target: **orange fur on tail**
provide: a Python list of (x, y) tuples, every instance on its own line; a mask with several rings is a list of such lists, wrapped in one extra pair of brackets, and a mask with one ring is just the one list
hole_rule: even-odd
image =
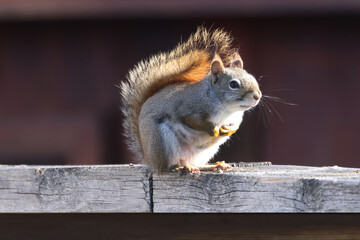
[[(195, 83), (201, 81), (209, 73), (211, 61), (211, 57), (209, 53), (205, 51), (200, 51), (196, 50), (187, 54), (164, 65), (164, 68), (169, 68), (168, 64), (169, 65), (182, 66), (188, 66), (184, 70), (171, 74), (165, 77), (159, 81), (154, 83), (148, 93), (144, 98), (147, 99), (162, 89), (170, 84), (185, 82)], [(190, 58), (193, 61), (189, 61)]]

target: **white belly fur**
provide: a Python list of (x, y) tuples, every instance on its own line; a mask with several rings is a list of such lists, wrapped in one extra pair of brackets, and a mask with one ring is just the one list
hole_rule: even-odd
[[(174, 144), (164, 144), (167, 148), (165, 149), (170, 165), (181, 165), (181, 161), (186, 164), (190, 164), (196, 166), (201, 166), (207, 164), (210, 159), (217, 153), (219, 146), (227, 141), (230, 137), (211, 137), (208, 133), (196, 131), (183, 126), (183, 124), (167, 121), (160, 124), (160, 129), (162, 136), (162, 141), (171, 142)], [(231, 123), (236, 124), (240, 124), (242, 120), (243, 112), (236, 112), (223, 119), (219, 119), (213, 122), (218, 122), (220, 126)]]

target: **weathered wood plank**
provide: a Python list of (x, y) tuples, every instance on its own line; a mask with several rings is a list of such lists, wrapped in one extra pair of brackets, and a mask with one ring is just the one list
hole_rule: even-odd
[(360, 212), (360, 170), (352, 168), (330, 167), (325, 167), (275, 166), (245, 167), (235, 168), (229, 172), (219, 173), (201, 173), (196, 180), (189, 176), (179, 177), (177, 173), (157, 174), (153, 175), (153, 196), (154, 212)]
[(225, 173), (203, 172), (195, 178), (188, 176), (180, 176), (176, 173), (150, 174), (147, 168), (142, 165), (80, 166), (0, 166), (0, 212), (17, 213), (25, 212), (44, 213), (67, 212), (215, 212), (360, 212), (360, 170), (352, 168), (329, 167), (269, 166), (265, 164), (242, 164)]
[(150, 205), (149, 182), (148, 171), (146, 167), (140, 165), (132, 166), (127, 165), (119, 166), (52, 166), (0, 166), (0, 212), (16, 212), (20, 213), (27, 212), (39, 213), (70, 212), (150, 212)]

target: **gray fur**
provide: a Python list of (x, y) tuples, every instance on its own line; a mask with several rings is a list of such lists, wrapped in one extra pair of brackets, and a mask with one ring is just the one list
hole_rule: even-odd
[[(213, 155), (217, 152), (219, 146), (226, 141), (229, 137), (212, 137), (207, 133), (194, 130), (188, 127), (181, 122), (182, 117), (191, 114), (195, 115), (206, 114), (209, 118), (217, 127), (227, 123), (227, 117), (234, 113), (238, 112), (242, 114), (243, 110), (239, 106), (245, 101), (249, 101), (254, 91), (260, 92), (258, 85), (255, 79), (243, 69), (225, 69), (225, 73), (220, 75), (216, 84), (214, 81), (215, 76), (210, 74), (201, 82), (193, 84), (174, 84), (168, 86), (147, 100), (142, 107), (139, 119), (141, 145), (143, 146), (144, 156), (146, 163), (154, 170), (164, 171), (173, 165), (181, 165), (180, 159), (187, 163), (199, 166), (208, 162)], [(240, 79), (243, 87), (235, 91), (230, 91), (228, 84), (234, 78)], [(189, 159), (187, 152), (190, 152), (189, 147), (193, 153)], [(236, 119), (237, 123), (240, 124), (242, 119)]]
[(186, 42), (182, 42), (171, 51), (167, 53), (160, 53), (149, 58), (149, 59), (140, 61), (134, 68), (130, 70), (126, 78), (126, 81), (122, 81), (119, 85), (122, 99), (122, 105), (121, 110), (125, 118), (123, 125), (124, 128), (123, 133), (127, 139), (127, 143), (130, 149), (135, 155), (137, 161), (142, 161), (144, 157), (141, 145), (139, 131), (139, 116), (142, 106), (147, 99), (147, 95), (154, 84), (166, 81), (169, 76), (175, 75), (187, 71), (193, 67), (197, 60), (196, 56), (191, 57), (181, 62), (181, 57), (197, 50), (202, 50), (208, 52), (209, 56), (213, 57), (215, 53), (220, 55), (224, 62), (230, 64), (233, 55), (237, 54), (237, 49), (231, 47), (232, 37), (226, 32), (220, 29), (210, 31), (203, 27), (199, 27), (195, 33), (191, 35)]
[[(258, 101), (254, 101), (255, 92), (261, 96), (258, 84), (255, 79), (242, 68), (243, 64), (237, 49), (231, 47), (232, 37), (227, 33), (218, 29), (211, 32), (200, 26), (195, 34), (191, 35), (188, 41), (181, 43), (172, 51), (168, 53), (161, 53), (152, 57), (148, 60), (142, 61), (130, 71), (127, 80), (120, 84), (123, 105), (122, 110), (125, 117), (124, 126), (124, 134), (127, 138), (130, 149), (135, 153), (137, 160), (146, 162), (154, 171), (164, 171), (173, 165), (190, 164), (197, 166), (206, 164), (218, 150), (219, 146), (227, 140), (228, 136), (214, 137), (213, 130), (229, 124), (239, 126), (241, 122), (244, 111), (256, 105)], [(204, 63), (208, 63), (209, 74), (201, 81), (202, 75), (198, 82), (171, 82), (172, 77), (191, 72), (195, 68), (202, 69)], [(196, 130), (183, 122), (185, 115), (195, 119), (201, 124), (203, 120), (207, 122), (207, 130)], [(229, 89), (229, 82), (234, 78), (241, 83), (241, 89)], [(152, 91), (153, 87), (165, 85), (153, 95)], [(216, 68), (211, 62), (210, 57), (216, 59)], [(216, 76), (210, 72), (217, 68)], [(224, 65), (231, 67), (223, 69)]]

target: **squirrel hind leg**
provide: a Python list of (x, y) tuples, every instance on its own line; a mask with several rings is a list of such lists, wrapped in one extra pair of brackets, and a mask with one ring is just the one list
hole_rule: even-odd
[(154, 171), (160, 172), (169, 171), (172, 166), (179, 164), (175, 158), (177, 150), (175, 137), (164, 123), (159, 123), (157, 120), (150, 117), (146, 117), (139, 120), (140, 132), (140, 136), (143, 149), (145, 163)]

